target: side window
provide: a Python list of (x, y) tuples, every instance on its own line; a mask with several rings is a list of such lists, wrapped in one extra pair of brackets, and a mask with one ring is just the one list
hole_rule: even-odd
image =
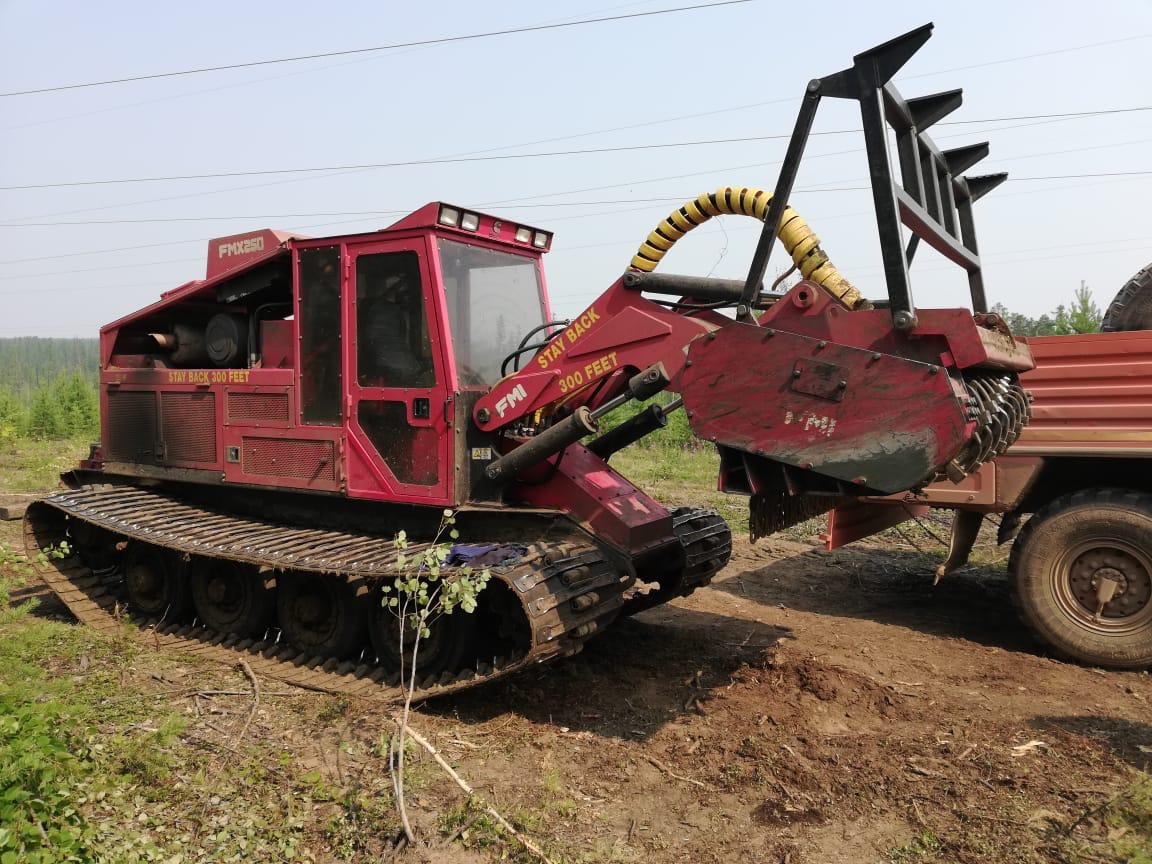
[(420, 275), (418, 255), (412, 251), (361, 255), (356, 260), (357, 371), (359, 385), (363, 387), (431, 387), (436, 383)]
[(342, 401), (341, 360), (340, 246), (300, 250), (299, 257), (301, 411), (304, 424), (335, 424), (340, 422)]

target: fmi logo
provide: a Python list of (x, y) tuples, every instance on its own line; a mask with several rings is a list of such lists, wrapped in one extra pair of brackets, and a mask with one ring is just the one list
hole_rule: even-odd
[(499, 417), (503, 418), (508, 410), (513, 407), (519, 402), (526, 399), (526, 391), (523, 384), (517, 384), (509, 393), (499, 399), (496, 403), (496, 410)]
[(222, 258), (230, 256), (243, 255), (255, 252), (260, 252), (264, 251), (264, 237), (260, 236), (252, 238), (220, 244), (218, 248), (218, 257)]

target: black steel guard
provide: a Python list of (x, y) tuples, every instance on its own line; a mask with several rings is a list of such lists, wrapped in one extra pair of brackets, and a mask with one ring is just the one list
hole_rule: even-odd
[[(743, 291), (740, 313), (746, 318), (766, 273), (767, 266), (821, 99), (825, 96), (859, 101), (892, 324), (899, 330), (914, 330), (917, 320), (908, 270), (921, 240), (967, 271), (974, 313), (987, 312), (987, 303), (971, 205), (1005, 180), (1007, 173), (969, 177), (960, 175), (989, 154), (987, 142), (941, 152), (925, 131), (961, 105), (963, 92), (958, 89), (906, 100), (890, 80), (932, 35), (932, 22), (855, 56), (853, 67), (808, 83)], [(889, 129), (893, 132), (900, 172), (899, 184), (895, 179), (889, 154)], [(901, 224), (912, 233), (907, 248), (903, 246)]]

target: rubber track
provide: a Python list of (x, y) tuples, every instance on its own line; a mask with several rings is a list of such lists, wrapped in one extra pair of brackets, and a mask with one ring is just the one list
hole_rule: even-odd
[[(139, 639), (158, 650), (172, 650), (231, 665), (245, 659), (255, 673), (308, 689), (393, 702), (403, 698), (397, 675), (377, 665), (306, 656), (287, 644), (223, 634), (182, 622), (166, 624), (134, 618), (115, 591), (116, 573), (92, 572), (75, 554), (59, 559), (39, 554), (67, 542), (67, 518), (79, 519), (122, 536), (190, 555), (221, 558), (284, 570), (303, 570), (374, 584), (391, 575), (396, 555), (390, 539), (346, 532), (297, 528), (211, 511), (154, 491), (127, 486), (98, 486), (58, 492), (29, 506), (24, 521), (25, 548), (36, 572), (79, 621), (107, 634), (120, 634), (127, 619), (140, 624)], [(469, 688), (554, 658), (574, 654), (618, 615), (631, 580), (620, 574), (593, 543), (567, 539), (561, 543), (532, 543), (524, 557), (490, 569), (493, 577), (505, 583), (519, 599), (532, 631), (532, 644), (526, 655), (498, 658), (420, 682), (415, 697), (421, 700)], [(597, 602), (579, 612), (573, 611), (572, 599), (594, 591)], [(412, 543), (406, 553), (411, 557), (424, 547)]]

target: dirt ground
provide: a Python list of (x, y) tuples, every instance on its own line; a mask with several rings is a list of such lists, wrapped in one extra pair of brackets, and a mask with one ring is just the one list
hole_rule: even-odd
[[(1048, 659), (1016, 621), (1002, 569), (972, 566), (931, 587), (931, 560), (905, 544), (885, 541), (828, 553), (811, 541), (738, 539), (732, 564), (706, 590), (618, 625), (575, 658), (421, 707), (414, 722), (480, 792), (541, 843), (556, 861), (735, 862), (1002, 862), (1142, 860), (1108, 854), (1118, 830), (1100, 817), (1100, 809), (1152, 766), (1151, 680), (1147, 673), (1105, 672)], [(259, 756), (343, 790), (368, 788), (388, 770), (372, 748), (388, 728), (381, 706), (307, 693), (296, 695), (265, 681), (267, 695), (254, 714), (246, 745)], [(240, 672), (141, 653), (123, 674), (126, 686), (173, 694), (185, 686), (248, 689)], [(418, 758), (412, 805), (418, 829), (442, 839), (469, 819), (463, 798), (427, 759)], [(190, 718), (184, 739), (223, 751), (250, 710), (246, 698), (170, 702)], [(330, 827), (307, 834), (316, 861), (378, 860), (392, 837), (339, 843), (330, 828), (339, 796), (313, 802), (304, 818)], [(404, 856), (412, 862), (530, 860), (513, 844), (495, 840), (475, 824), (458, 843)], [(40, 615), (61, 615), (48, 603)]]
[(555, 765), (588, 815), (569, 839), (586, 847), (598, 845), (652, 861), (854, 862), (879, 860), (1038, 861), (1064, 857), (1071, 824), (1129, 782), (1129, 769), (1152, 766), (1151, 681), (1146, 673), (1103, 672), (1045, 659), (1016, 622), (1002, 572), (972, 568), (932, 588), (928, 561), (916, 552), (874, 547), (828, 553), (811, 545), (782, 541), (738, 542), (734, 560), (710, 589), (625, 623), (568, 663), (434, 708), (465, 723), (528, 722), (534, 732), (511, 763), (478, 765), (472, 775), (505, 795), (515, 795), (515, 761), (526, 756)]

